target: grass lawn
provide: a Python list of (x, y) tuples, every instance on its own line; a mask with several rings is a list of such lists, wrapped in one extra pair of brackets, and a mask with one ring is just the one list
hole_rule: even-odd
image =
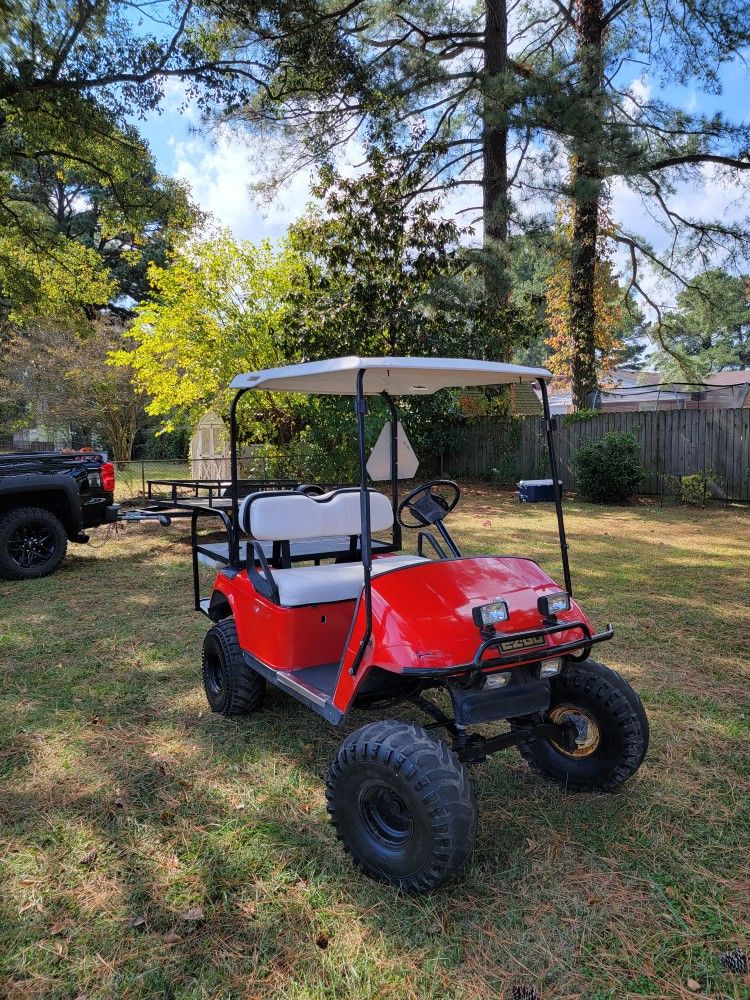
[[(200, 646), (207, 622), (193, 613), (185, 527), (134, 526), (112, 537), (97, 531), (94, 547), (73, 547), (60, 572), (40, 582), (0, 584), (0, 781), (0, 995), (12, 998), (181, 998), (393, 1000), (503, 997), (514, 984), (534, 985), (545, 998), (749, 997), (750, 978), (721, 970), (720, 953), (750, 944), (750, 673), (747, 654), (750, 625), (750, 511), (664, 511), (657, 507), (597, 508), (571, 502), (568, 519), (574, 586), (596, 624), (615, 623), (617, 636), (598, 654), (637, 686), (650, 718), (653, 744), (638, 777), (619, 795), (594, 797), (563, 793), (529, 771), (516, 751), (506, 751), (475, 769), (482, 818), (476, 853), (461, 879), (433, 897), (410, 898), (356, 875), (334, 839), (324, 809), (323, 778), (342, 737), (368, 718), (362, 714), (337, 731), (289, 699), (272, 692), (261, 714), (237, 722), (208, 713), (199, 681)], [(474, 489), (468, 490), (451, 524), (468, 552), (495, 551), (532, 555), (559, 576), (552, 511)]]

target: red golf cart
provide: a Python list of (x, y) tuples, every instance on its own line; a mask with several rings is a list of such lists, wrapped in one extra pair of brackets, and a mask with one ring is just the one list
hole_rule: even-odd
[[(573, 597), (545, 369), (465, 359), (348, 357), (238, 375), (230, 413), (232, 489), (227, 508), (192, 512), (193, 567), (196, 607), (213, 620), (203, 648), (203, 682), (211, 709), (232, 717), (258, 711), (268, 682), (338, 726), (354, 707), (382, 714), (395, 704), (410, 703), (428, 716), (428, 725), (379, 717), (346, 737), (326, 779), (328, 809), (340, 841), (367, 875), (418, 893), (439, 887), (465, 864), (473, 848), (478, 820), (469, 766), (504, 748), (515, 745), (531, 766), (571, 790), (614, 791), (642, 764), (648, 744), (648, 723), (638, 695), (620, 675), (589, 657), (594, 646), (612, 637), (612, 627), (597, 631)], [(405, 453), (395, 399), (409, 394), (429, 394), (446, 387), (493, 386), (534, 382), (541, 390), (559, 534), (564, 588), (528, 557), (512, 555), (463, 556), (445, 522), (461, 497), (458, 485), (444, 478), (422, 484), (398, 500), (399, 461)], [(360, 463), (360, 485), (325, 491), (315, 486), (253, 492), (242, 498), (238, 489), (237, 408), (245, 393), (259, 391), (350, 395), (354, 400)], [(387, 471), (391, 496), (369, 487), (365, 441), (367, 399), (379, 395), (389, 407)], [(203, 544), (196, 527), (204, 514), (221, 518), (226, 532), (226, 545)], [(204, 557), (220, 565), (209, 598), (200, 597), (198, 563)], [(416, 532), (414, 553), (402, 552), (403, 528)], [(426, 695), (438, 688), (448, 692), (442, 707)], [(503, 731), (487, 735), (486, 724), (500, 722)]]

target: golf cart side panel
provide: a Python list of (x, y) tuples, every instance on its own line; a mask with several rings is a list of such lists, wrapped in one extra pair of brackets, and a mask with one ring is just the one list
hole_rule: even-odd
[[(510, 618), (496, 628), (497, 636), (538, 631), (544, 628), (544, 621), (537, 607), (538, 597), (560, 592), (560, 587), (533, 561), (521, 558), (483, 556), (425, 563), (402, 567), (372, 578), (372, 637), (355, 676), (349, 675), (365, 630), (365, 602), (360, 602), (348, 642), (333, 702), (342, 712), (346, 710), (371, 665), (397, 673), (455, 667), (471, 663), (482, 640), (472, 616), (472, 609), (500, 598), (507, 602)], [(571, 629), (547, 636), (534, 659), (554, 655), (555, 646), (579, 639), (584, 643), (583, 632), (571, 625)], [(570, 610), (558, 615), (559, 624), (583, 622), (593, 634), (593, 627), (576, 603), (572, 600)]]
[(248, 651), (265, 664), (279, 671), (288, 671), (339, 661), (344, 640), (351, 625), (355, 601), (345, 601), (290, 608), (280, 607), (256, 592), (243, 569), (230, 579), (223, 573), (218, 574), (214, 584), (214, 591), (225, 595), (232, 610), (241, 648)]

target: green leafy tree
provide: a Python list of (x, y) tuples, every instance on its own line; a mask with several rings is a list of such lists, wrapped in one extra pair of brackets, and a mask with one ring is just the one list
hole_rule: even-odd
[(294, 325), (299, 332), (299, 348), (304, 357), (317, 358), (334, 354), (358, 353), (368, 355), (438, 354), (468, 343), (477, 327), (458, 305), (459, 299), (451, 282), (466, 266), (456, 251), (460, 232), (453, 221), (438, 217), (439, 198), (411, 199), (413, 188), (425, 169), (427, 157), (404, 165), (390, 149), (373, 148), (369, 151), (367, 169), (353, 177), (340, 175), (330, 166), (322, 167), (312, 191), (320, 200), (319, 207), (290, 228), (291, 246), (307, 261), (309, 282), (295, 310)]
[[(647, 266), (682, 284), (695, 266), (717, 253), (741, 258), (748, 248), (747, 228), (701, 214), (699, 201), (689, 214), (676, 207), (674, 191), (682, 182), (702, 183), (706, 168), (737, 184), (748, 174), (749, 123), (687, 112), (664, 98), (670, 82), (716, 92), (722, 65), (742, 56), (750, 34), (749, 0), (712, 0), (707, 6), (669, 2), (657, 11), (639, 0), (538, 0), (514, 9), (511, 34), (506, 4), (490, 0), (476, 7), (439, 2), (381, 4), (364, 1), (321, 11), (296, 29), (298, 41), (306, 31), (334, 33), (346, 51), (361, 56), (362, 71), (347, 76), (347, 86), (330, 88), (331, 78), (289, 75), (283, 61), (255, 100), (232, 110), (232, 119), (257, 134), (287, 138), (280, 178), (339, 149), (384, 118), (405, 128), (420, 120), (424, 125), (424, 143), (439, 151), (435, 169), (417, 190), (427, 194), (451, 188), (467, 192), (467, 209), (483, 222), (485, 291), (488, 305), (501, 309), (509, 302), (510, 238), (527, 227), (529, 214), (555, 206), (561, 196), (572, 200), (568, 306), (572, 339), (571, 374), (575, 400), (580, 406), (597, 382), (597, 261), (602, 212), (616, 179), (632, 188), (672, 238), (667, 252), (659, 253), (624, 219), (616, 219), (612, 238), (627, 251), (630, 264), (626, 283), (660, 315), (660, 307), (641, 278)], [(630, 74), (646, 64), (657, 82), (653, 96), (628, 87)], [(219, 6), (230, 21), (242, 22), (238, 3), (221, 1)]]
[(660, 334), (660, 342), (663, 350), (659, 355), (660, 365), (668, 377), (696, 382), (710, 373), (728, 369), (750, 369), (750, 277), (732, 275), (722, 269), (712, 269), (694, 278), (678, 293), (676, 308), (665, 314)]
[(16, 424), (26, 426), (31, 418), (35, 424), (53, 428), (72, 427), (87, 438), (107, 447), (118, 462), (130, 460), (136, 432), (143, 421), (145, 397), (133, 384), (128, 371), (109, 366), (110, 351), (116, 350), (127, 351), (129, 344), (123, 339), (124, 325), (120, 318), (99, 316), (85, 334), (59, 327), (34, 326), (14, 331), (6, 343), (0, 379), (0, 399), (16, 404)]
[[(680, 183), (702, 185), (706, 168), (736, 186), (746, 185), (749, 170), (750, 122), (687, 112), (665, 99), (668, 84), (688, 84), (708, 92), (720, 90), (719, 70), (732, 59), (742, 59), (750, 37), (750, 4), (745, 0), (712, 0), (707, 4), (683, 4), (668, 0), (657, 10), (639, 0), (574, 0), (569, 4), (544, 0), (533, 8), (556, 38), (544, 56), (548, 67), (545, 79), (558, 67), (559, 97), (556, 122), (545, 125), (546, 136), (557, 136), (568, 155), (570, 174), (562, 186), (573, 202), (569, 307), (573, 346), (571, 370), (574, 404), (583, 407), (587, 394), (596, 387), (596, 287), (597, 247), (602, 231), (602, 206), (606, 204), (615, 178), (632, 189), (669, 235), (669, 249), (660, 254), (625, 220), (616, 220), (612, 238), (627, 250), (630, 263), (629, 284), (652, 308), (656, 316), (654, 334), (659, 335), (662, 309), (640, 279), (644, 267), (654, 267), (660, 275), (686, 286), (690, 271), (719, 255), (738, 263), (750, 249), (750, 233), (745, 225), (701, 214), (699, 198), (691, 212), (677, 208), (674, 195)], [(628, 89), (627, 69), (646, 65), (658, 84), (653, 95), (643, 88)], [(541, 188), (551, 190), (559, 186), (552, 172)]]
[[(227, 232), (219, 232), (190, 242), (171, 255), (167, 266), (150, 265), (148, 276), (153, 292), (137, 309), (137, 317), (131, 331), (135, 349), (115, 352), (111, 362), (130, 369), (137, 388), (149, 396), (146, 411), (170, 431), (184, 421), (193, 422), (210, 406), (225, 408), (230, 397), (228, 386), (237, 373), (285, 363), (289, 360), (286, 330), (291, 310), (291, 293), (307, 281), (299, 255), (287, 245), (236, 243)], [(262, 440), (288, 439), (294, 421), (288, 397), (259, 394), (245, 426), (247, 436)]]

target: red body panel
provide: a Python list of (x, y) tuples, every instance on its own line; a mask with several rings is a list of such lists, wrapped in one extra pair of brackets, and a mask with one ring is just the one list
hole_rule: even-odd
[(355, 606), (355, 600), (291, 608), (280, 607), (256, 592), (244, 570), (231, 580), (219, 573), (213, 589), (225, 594), (232, 609), (237, 629), (240, 646), (267, 665), (277, 670), (285, 671), (339, 661), (352, 622)]
[[(396, 673), (411, 668), (446, 668), (471, 662), (482, 639), (472, 617), (472, 608), (501, 598), (508, 603), (509, 619), (495, 628), (498, 634), (510, 634), (544, 628), (544, 624), (537, 607), (537, 599), (546, 594), (559, 593), (561, 589), (536, 563), (525, 559), (489, 556), (430, 562), (409, 566), (376, 577), (372, 583), (372, 638), (355, 679), (349, 675), (348, 669), (354, 660), (364, 631), (365, 621), (364, 601), (359, 602), (355, 624), (346, 649), (343, 667), (333, 701), (337, 708), (345, 711), (369, 667), (374, 665)], [(547, 646), (540, 648), (539, 658), (554, 655), (555, 646), (583, 637), (580, 628), (547, 636)], [(557, 616), (559, 622), (582, 620), (594, 632), (593, 626), (572, 599), (570, 610)]]
[[(400, 674), (403, 670), (448, 668), (471, 663), (482, 640), (472, 616), (472, 608), (501, 598), (508, 603), (509, 619), (496, 627), (497, 634), (515, 634), (545, 627), (536, 604), (539, 597), (562, 589), (534, 562), (520, 558), (484, 556), (419, 563), (401, 567), (378, 576), (372, 580), (372, 637), (355, 678), (348, 671), (358, 651), (365, 628), (365, 601), (349, 601), (292, 608), (280, 608), (255, 591), (244, 570), (231, 579), (219, 573), (214, 587), (227, 597), (236, 622), (241, 647), (272, 668), (285, 671), (344, 660), (332, 703), (345, 712), (372, 665)], [(555, 646), (583, 637), (580, 628), (547, 636), (545, 647), (540, 647), (539, 659), (554, 654)], [(557, 616), (559, 622), (582, 620), (594, 632), (594, 628), (574, 600), (569, 611)]]

